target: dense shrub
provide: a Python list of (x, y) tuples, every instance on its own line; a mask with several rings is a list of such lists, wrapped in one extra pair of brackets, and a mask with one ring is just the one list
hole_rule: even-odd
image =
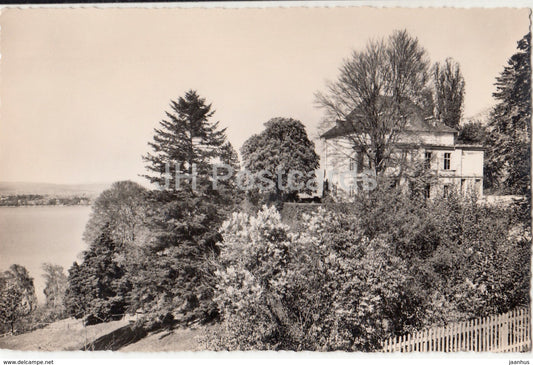
[(529, 292), (531, 231), (516, 207), (500, 208), (479, 205), (474, 197), (464, 197), (453, 194), (445, 198), (431, 200), (415, 199), (400, 190), (390, 189), (374, 195), (370, 193), (351, 205), (327, 205), (315, 212), (301, 214), (292, 228), (284, 224), (275, 208), (264, 208), (254, 216), (245, 213), (235, 214), (224, 224), (215, 298), (224, 321), (219, 330), (207, 340), (213, 349), (247, 350), (320, 350), (371, 351), (379, 349), (381, 340), (394, 335), (402, 335), (422, 328), (504, 312), (529, 303)]
[(305, 217), (306, 233), (292, 234), (275, 209), (266, 207), (254, 217), (244, 214), (235, 214), (223, 227), (224, 244), (221, 251), (216, 300), (225, 319), (224, 330), (210, 341), (215, 349), (249, 350), (253, 349), (298, 350), (324, 350), (369, 351), (379, 348), (380, 339), (391, 334), (403, 331), (417, 325), (412, 308), (417, 308), (418, 300), (404, 261), (389, 254), (389, 243), (386, 237), (370, 240), (358, 233), (353, 217), (340, 216), (323, 210)]

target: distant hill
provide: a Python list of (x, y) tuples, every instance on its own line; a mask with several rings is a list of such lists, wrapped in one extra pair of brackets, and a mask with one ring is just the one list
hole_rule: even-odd
[(9, 195), (32, 194), (62, 196), (79, 196), (96, 197), (104, 190), (110, 187), (111, 183), (76, 184), (59, 184), (43, 183), (21, 182), (0, 182), (0, 195)]
[(471, 121), (475, 121), (480, 122), (484, 125), (487, 125), (489, 120), (490, 114), (493, 108), (494, 107), (488, 107), (484, 109), (475, 114), (468, 117), (464, 117), (461, 122), (461, 124), (464, 124)]

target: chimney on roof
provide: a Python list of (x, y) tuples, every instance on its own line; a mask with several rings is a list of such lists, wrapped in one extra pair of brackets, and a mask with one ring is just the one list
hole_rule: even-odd
[(425, 121), (429, 121), (432, 125), (434, 127), (436, 127), (437, 122), (436, 118), (432, 116), (429, 116), (425, 118)]

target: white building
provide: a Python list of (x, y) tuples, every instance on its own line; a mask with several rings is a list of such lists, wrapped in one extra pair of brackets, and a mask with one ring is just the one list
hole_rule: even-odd
[[(464, 194), (472, 190), (481, 198), (483, 193), (483, 164), (484, 152), (482, 146), (461, 144), (457, 140), (457, 131), (430, 117), (424, 117), (421, 111), (417, 109), (411, 116), (399, 135), (394, 146), (395, 150), (407, 155), (410, 160), (417, 159), (430, 169), (435, 182), (426, 186), (426, 196), (431, 197), (441, 194), (445, 194), (452, 188)], [(335, 126), (321, 136), (324, 143), (323, 162), (326, 177), (331, 189), (341, 195), (350, 196), (356, 193), (357, 187), (349, 173), (342, 177), (342, 172), (357, 171), (361, 172), (366, 164), (364, 154), (358, 153), (350, 136), (354, 129), (353, 124), (345, 121), (337, 121)]]

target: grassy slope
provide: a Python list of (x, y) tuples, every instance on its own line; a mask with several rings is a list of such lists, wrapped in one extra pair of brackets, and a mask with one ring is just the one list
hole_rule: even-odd
[(131, 352), (141, 351), (146, 352), (171, 351), (201, 351), (206, 349), (201, 343), (200, 340), (204, 333), (204, 330), (200, 329), (179, 329), (172, 331), (166, 331), (149, 334), (144, 338), (132, 344), (123, 347), (118, 351)]
[(51, 324), (46, 327), (27, 333), (15, 336), (7, 336), (0, 339), (0, 348), (25, 351), (75, 351), (84, 347), (85, 343), (90, 343), (99, 337), (115, 330), (128, 324), (126, 321), (118, 321), (91, 326), (83, 327), (81, 320), (70, 319), (66, 319)]
[[(128, 338), (130, 334), (126, 333), (124, 339), (119, 338), (122, 329), (129, 325), (128, 321), (124, 320), (83, 327), (81, 320), (67, 319), (51, 324), (44, 328), (16, 336), (7, 336), (0, 339), (0, 349), (5, 349), (25, 351), (76, 351), (84, 348), (85, 344), (90, 344), (95, 341), (102, 347), (101, 340), (108, 341), (104, 336), (112, 338), (115, 343), (110, 343), (103, 348), (116, 349), (117, 345), (120, 346), (119, 351), (125, 351), (129, 352), (142, 351), (154, 352), (161, 351), (198, 351), (205, 350), (201, 344), (200, 339), (206, 331), (202, 329), (178, 329), (171, 331), (162, 331), (150, 334), (136, 342), (128, 344)], [(127, 343), (123, 347), (121, 343)]]

